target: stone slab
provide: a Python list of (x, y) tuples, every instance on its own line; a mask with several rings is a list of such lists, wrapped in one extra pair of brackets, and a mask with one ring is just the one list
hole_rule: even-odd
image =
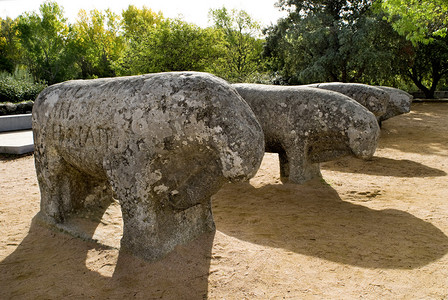
[(23, 154), (28, 153), (34, 151), (33, 134), (31, 130), (23, 130), (25, 131), (20, 131), (6, 132), (0, 133), (0, 153), (13, 154)]

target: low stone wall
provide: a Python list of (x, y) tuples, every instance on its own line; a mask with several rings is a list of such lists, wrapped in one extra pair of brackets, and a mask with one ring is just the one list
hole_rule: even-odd
[(27, 114), (11, 115), (4, 116), (0, 116), (0, 132), (14, 131), (18, 130), (22, 130), (31, 129), (32, 127), (32, 117), (31, 113)]
[[(434, 95), (435, 98), (437, 99), (448, 98), (448, 91), (436, 91)], [(419, 91), (410, 93), (414, 98), (425, 98), (425, 94), (423, 92)]]
[(34, 106), (34, 101), (29, 100), (29, 101), (18, 103), (14, 103), (8, 102), (0, 103), (0, 116), (9, 115), (24, 114), (28, 114), (32, 112), (33, 104)]

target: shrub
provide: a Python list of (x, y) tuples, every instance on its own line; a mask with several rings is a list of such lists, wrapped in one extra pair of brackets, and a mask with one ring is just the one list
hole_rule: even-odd
[(11, 74), (6, 72), (0, 73), (0, 102), (10, 102), (15, 103), (28, 100), (34, 100), (37, 96), (47, 85), (42, 82), (35, 82), (31, 75), (25, 71), (20, 69)]

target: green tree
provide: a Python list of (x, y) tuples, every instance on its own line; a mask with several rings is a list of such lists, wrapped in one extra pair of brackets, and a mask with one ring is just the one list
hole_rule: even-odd
[(157, 13), (150, 9), (144, 6), (140, 9), (132, 5), (130, 5), (122, 14), (122, 24), (124, 32), (124, 36), (129, 40), (139, 40), (145, 33), (149, 27), (157, 26), (161, 24), (164, 20), (163, 14), (160, 12)]
[(426, 44), (421, 42), (413, 47), (414, 54), (407, 62), (405, 73), (420, 90), (424, 93), (426, 98), (433, 98), (438, 85), (443, 80), (448, 79), (448, 36), (443, 37), (434, 37), (430, 43)]
[(381, 17), (374, 14), (371, 9), (372, 1), (366, 0), (347, 1), (343, 0), (279, 0), (279, 6), (288, 11), (289, 15), (267, 30), (267, 41), (264, 54), (270, 58), (270, 67), (276, 76), (276, 82), (283, 84), (300, 84), (316, 82), (336, 81), (345, 82), (362, 82), (372, 84), (384, 84), (390, 80), (398, 62), (396, 57), (402, 45), (403, 41)]
[(18, 21), (17, 28), (20, 46), (23, 52), (23, 62), (38, 80), (44, 80), (50, 84), (63, 81), (74, 77), (76, 73), (76, 69), (74, 65), (74, 56), (72, 52), (71, 41), (69, 37), (70, 28), (67, 24), (66, 20), (63, 15), (63, 9), (55, 2), (46, 2), (40, 6), (40, 15), (34, 12), (25, 14), (20, 16)]
[(120, 17), (109, 10), (102, 12), (98, 10), (93, 10), (88, 13), (84, 10), (80, 10), (77, 21), (73, 27), (73, 36), (76, 47), (77, 55), (77, 63), (81, 70), (81, 78), (112, 77), (116, 75), (113, 65), (119, 58), (123, 49), (124, 44), (124, 40), (120, 33), (121, 28), (120, 23)]
[(403, 61), (401, 71), (409, 79), (424, 93), (426, 98), (433, 98), (437, 87), (440, 82), (446, 80), (448, 69), (448, 42), (446, 33), (448, 24), (448, 2), (445, 0), (382, 0), (376, 2), (376, 11), (382, 11), (386, 13), (387, 19), (398, 33), (413, 43), (404, 52), (408, 54), (400, 57)]
[(445, 0), (380, 0), (376, 2), (388, 16), (388, 20), (392, 23), (395, 30), (406, 38), (414, 43), (420, 42), (427, 43), (437, 36), (446, 36), (448, 25), (448, 2)]
[(174, 71), (209, 71), (208, 67), (210, 63), (218, 58), (218, 46), (219, 42), (215, 31), (209, 28), (204, 29), (192, 24), (187, 23), (179, 19), (166, 19), (159, 23), (155, 23), (154, 26), (146, 26), (144, 31), (139, 29), (139, 36), (131, 39), (125, 52), (120, 62), (121, 68), (121, 74), (125, 75), (157, 72)]
[(143, 66), (141, 66), (143, 58), (147, 55), (148, 49), (145, 49), (144, 45), (148, 43), (149, 36), (153, 33), (156, 28), (160, 28), (162, 23), (165, 21), (162, 12), (156, 13), (144, 6), (140, 9), (130, 4), (126, 10), (122, 12), (122, 26), (123, 30), (122, 35), (124, 38), (124, 46), (121, 57), (115, 62), (115, 69), (119, 75), (129, 75), (145, 73)]
[(17, 20), (13, 20), (9, 17), (5, 19), (0, 18), (0, 71), (7, 71), (8, 73), (12, 73), (18, 63), (20, 58), (20, 54), (19, 49), (17, 43), (17, 31), (16, 26)]
[(214, 23), (214, 27), (223, 33), (224, 41), (224, 48), (225, 46), (224, 56), (213, 64), (214, 72), (223, 77), (231, 81), (235, 81), (239, 82), (246, 81), (255, 73), (261, 73), (265, 70), (262, 57), (264, 40), (260, 39), (261, 32), (261, 28), (259, 23), (252, 19), (248, 13), (242, 10), (238, 11), (234, 10), (229, 11), (225, 7), (218, 9), (210, 10), (209, 14)]

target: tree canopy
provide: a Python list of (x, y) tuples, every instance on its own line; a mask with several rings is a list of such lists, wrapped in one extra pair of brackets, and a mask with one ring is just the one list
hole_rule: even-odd
[(394, 67), (396, 53), (400, 45), (390, 38), (396, 35), (381, 18), (374, 14), (371, 9), (372, 1), (360, 0), (353, 1), (313, 0), (300, 1), (296, 0), (280, 0), (278, 5), (289, 12), (289, 15), (267, 30), (267, 41), (264, 54), (271, 59), (271, 68), (276, 72), (278, 83), (295, 84), (330, 81), (353, 82), (362, 82), (380, 84), (386, 81)]
[(442, 37), (434, 37), (432, 42), (427, 44), (423, 43), (420, 43), (413, 48), (414, 53), (407, 62), (405, 73), (420, 90), (424, 93), (426, 98), (434, 98), (434, 94), (439, 83), (441, 81), (448, 76), (448, 36)]
[(148, 26), (136, 36), (134, 32), (126, 32), (125, 34), (130, 40), (119, 62), (120, 74), (125, 75), (170, 71), (208, 71), (208, 67), (219, 55), (219, 36), (213, 30), (201, 28), (178, 19), (165, 19), (159, 21), (152, 26)]
[(427, 43), (433, 40), (434, 36), (446, 36), (448, 25), (448, 1), (444, 0), (382, 0), (377, 3), (383, 11), (387, 13), (388, 19), (392, 23), (395, 30), (402, 35), (406, 36), (406, 38), (414, 43), (421, 42)]
[(161, 12), (156, 12), (146, 7), (138, 8), (131, 5), (120, 14), (105, 10), (80, 11), (76, 20), (71, 24), (65, 19), (63, 9), (55, 2), (44, 2), (38, 12), (27, 12), (15, 19), (0, 19), (0, 72), (14, 82), (16, 73), (32, 74), (32, 80), (40, 84), (51, 84), (70, 79), (107, 77), (171, 71), (203, 71), (212, 73), (232, 82), (267, 82), (277, 84), (301, 84), (332, 81), (353, 82), (400, 87), (405, 89), (417, 87), (432, 98), (437, 87), (448, 82), (447, 0), (279, 0), (278, 7), (288, 12), (287, 16), (268, 28), (262, 29), (257, 21), (244, 11), (230, 10), (224, 7), (210, 10), (209, 15), (213, 25), (204, 29), (179, 18), (165, 18)]
[(17, 31), (16, 27), (17, 21), (10, 18), (0, 19), (0, 69), (11, 73), (14, 71), (15, 65), (17, 65), (20, 59), (20, 52), (17, 43)]
[(224, 38), (224, 44), (225, 49), (219, 64), (214, 64), (214, 72), (222, 76), (231, 81), (244, 81), (252, 76), (253, 74), (262, 72), (264, 67), (262, 62), (263, 40), (259, 38), (261, 31), (260, 24), (244, 11), (229, 10), (224, 7), (219, 9), (210, 10), (209, 14), (214, 24), (214, 27), (220, 31)]
[(82, 9), (78, 14), (78, 20), (73, 26), (73, 42), (77, 58), (76, 62), (80, 69), (82, 78), (104, 77), (111, 77), (116, 75), (113, 65), (116, 60), (120, 57), (124, 44), (123, 38), (120, 34), (120, 17), (109, 10), (102, 12), (97, 10), (93, 10), (88, 13)]
[(35, 77), (44, 80), (48, 83), (51, 84), (69, 79), (75, 76), (73, 67), (74, 57), (71, 51), (70, 41), (69, 37), (70, 28), (63, 14), (63, 9), (55, 2), (46, 2), (40, 6), (40, 14), (34, 13), (26, 13), (18, 18), (17, 30), (18, 32), (19, 44), (23, 52), (23, 62)]

